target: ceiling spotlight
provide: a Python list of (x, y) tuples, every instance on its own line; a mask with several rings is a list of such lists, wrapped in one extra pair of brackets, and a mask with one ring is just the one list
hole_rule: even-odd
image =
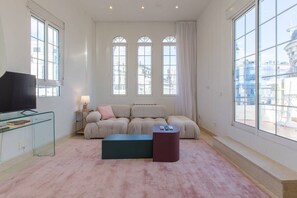
[(144, 6), (141, 6), (141, 9), (144, 9)]
[(180, 7), (177, 5), (174, 7), (177, 9)]
[(112, 10), (114, 8), (111, 6), (109, 6), (109, 9)]

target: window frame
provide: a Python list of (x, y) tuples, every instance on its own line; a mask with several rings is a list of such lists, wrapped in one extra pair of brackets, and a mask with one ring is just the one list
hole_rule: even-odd
[[(297, 140), (293, 139), (283, 136), (278, 135), (277, 130), (278, 125), (275, 122), (275, 129), (274, 133), (267, 131), (261, 130), (259, 125), (260, 123), (260, 108), (259, 97), (260, 99), (259, 91), (260, 77), (259, 73), (260, 57), (260, 52), (270, 49), (276, 48), (275, 55), (277, 61), (278, 54), (277, 49), (278, 47), (290, 42), (289, 40), (277, 44), (278, 24), (277, 17), (281, 14), (285, 13), (287, 11), (296, 6), (297, 8), (297, 4), (292, 5), (279, 13), (275, 13), (273, 17), (260, 24), (260, 18), (259, 20), (260, 10), (259, 1), (252, 1), (242, 9), (243, 8), (239, 9), (237, 13), (230, 17), (232, 23), (231, 28), (232, 26), (232, 66), (233, 64), (232, 71), (232, 103), (233, 101), (232, 108), (232, 126), (243, 130), (265, 139), (269, 141), (275, 142), (286, 147), (291, 148), (297, 149), (297, 145), (296, 144)], [(248, 126), (241, 123), (235, 121), (235, 74), (235, 29), (234, 20), (245, 14), (245, 13), (255, 5), (255, 53), (255, 90), (256, 94), (255, 117), (256, 123), (255, 127)], [(272, 20), (275, 20), (274, 25), (275, 23), (275, 43), (274, 45), (264, 49), (264, 48), (260, 49), (260, 26)], [(279, 106), (276, 99), (275, 107)], [(277, 79), (277, 73), (273, 76)], [(275, 114), (277, 114), (277, 107), (275, 110)], [(277, 6), (277, 0), (275, 1)]]
[[(136, 92), (137, 96), (152, 96), (153, 94), (153, 60), (153, 55), (152, 57), (153, 51), (153, 43), (151, 38), (145, 35), (140, 37), (137, 40), (137, 74), (136, 72), (137, 78), (137, 83)], [(142, 46), (147, 47), (145, 46), (150, 46), (151, 50), (150, 51), (150, 59), (151, 63), (150, 68), (151, 66), (150, 70), (151, 74), (150, 75), (151, 79), (151, 83), (150, 85), (151, 87), (150, 94), (146, 94), (144, 90), (144, 94), (141, 94), (137, 91), (139, 91), (139, 84), (140, 86), (138, 79), (139, 81), (139, 73), (138, 75), (139, 69), (139, 56), (140, 56), (138, 52), (139, 52), (139, 47), (140, 47)], [(148, 41), (142, 42), (141, 39), (142, 39), (144, 38), (148, 39)], [(140, 55), (145, 57), (147, 55), (143, 54), (145, 55)], [(145, 88), (145, 86), (148, 84), (143, 84)]]
[[(162, 41), (162, 74), (161, 78), (162, 84), (162, 96), (166, 96), (173, 97), (177, 96), (177, 60), (176, 61), (175, 67), (176, 69), (176, 74), (175, 78), (176, 78), (175, 90), (175, 94), (165, 94), (164, 91), (164, 65), (165, 67), (164, 62), (164, 47), (167, 46), (171, 46), (169, 47), (175, 46), (176, 49), (176, 38), (177, 37), (169, 35), (171, 36), (166, 36)], [(174, 41), (166, 42), (164, 41), (169, 38), (174, 38)], [(177, 55), (175, 53), (175, 58), (177, 59)], [(173, 66), (171, 65), (166, 65), (171, 67)], [(170, 55), (169, 55), (170, 57), (172, 56)]]
[[(258, 107), (257, 109), (258, 103), (258, 78), (256, 74), (257, 74), (258, 70), (258, 48), (257, 50), (258, 44), (257, 42), (258, 38), (258, 34), (257, 11), (257, 7), (255, 2), (251, 2), (243, 9), (233, 17), (232, 18), (232, 125), (238, 128), (240, 128), (248, 132), (253, 134), (257, 134), (258, 132), (257, 128), (258, 124), (257, 114), (258, 112)], [(235, 112), (236, 114), (235, 101), (236, 103), (235, 96), (235, 71), (236, 66), (235, 61), (236, 63), (235, 56), (236, 58), (235, 51), (235, 32), (236, 34), (235, 27), (235, 21), (242, 16), (249, 12), (254, 6), (255, 10), (255, 55), (254, 53), (255, 59), (255, 110), (255, 127), (242, 123), (236, 121), (236, 117)], [(246, 56), (243, 57), (246, 58)]]
[[(112, 51), (111, 55), (112, 71), (112, 83), (111, 90), (112, 96), (127, 96), (128, 94), (128, 66), (127, 68), (128, 62), (128, 43), (126, 38), (122, 36), (117, 36), (112, 39)], [(114, 85), (113, 79), (114, 77), (114, 53), (113, 48), (116, 46), (125, 46), (125, 94), (115, 94), (113, 89)], [(125, 40), (125, 42), (114, 42), (115, 38), (116, 40), (117, 38), (121, 38)]]
[[(27, 6), (30, 11), (30, 62), (32, 61), (32, 44), (31, 40), (32, 36), (31, 27), (32, 23), (31, 22), (32, 18), (34, 18), (38, 21), (44, 23), (44, 78), (39, 78), (36, 75), (36, 96), (40, 98), (57, 97), (62, 96), (62, 86), (64, 82), (64, 45), (65, 23), (31, 0), (27, 1)], [(48, 37), (48, 28), (50, 27), (58, 31), (58, 70), (58, 80), (52, 80), (48, 79), (48, 72), (49, 68), (48, 65), (49, 61), (48, 56), (48, 44), (49, 46)], [(52, 88), (52, 95), (47, 95), (47, 88)], [(53, 91), (54, 87), (58, 89), (58, 93), (55, 95), (53, 95)], [(45, 95), (40, 95), (41, 89), (45, 89)], [(30, 73), (32, 72), (30, 63)]]

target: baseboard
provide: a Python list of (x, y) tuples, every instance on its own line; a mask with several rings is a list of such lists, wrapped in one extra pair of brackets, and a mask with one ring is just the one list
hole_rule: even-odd
[(214, 133), (209, 130), (199, 126), (200, 130), (204, 131), (205, 132), (209, 135), (213, 137), (216, 136)]

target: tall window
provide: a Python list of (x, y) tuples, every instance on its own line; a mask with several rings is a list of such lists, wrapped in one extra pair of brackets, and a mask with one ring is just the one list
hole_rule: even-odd
[[(259, 7), (255, 9), (254, 8), (244, 13), (238, 18), (234, 20), (234, 44), (235, 70), (234, 74), (235, 106), (235, 122), (257, 127), (255, 128), (260, 132), (265, 132), (292, 140), (297, 141), (297, 49), (297, 0), (290, 1), (278, 0), (258, 0)], [(255, 16), (258, 11), (258, 22), (259, 26), (256, 28), (259, 40), (255, 40), (255, 34), (248, 36), (252, 31), (251, 24), (246, 21), (252, 21)], [(258, 103), (255, 107), (255, 100), (249, 100), (250, 96), (257, 99)], [(250, 43), (257, 43), (256, 47)], [(257, 48), (256, 52), (251, 50)], [(256, 56), (258, 61), (254, 60)], [(253, 120), (247, 118), (255, 118)], [(257, 78), (257, 83), (254, 82)]]
[(127, 43), (125, 38), (121, 37), (117, 37), (112, 40), (113, 45), (113, 55), (112, 53), (113, 61), (113, 94), (116, 95), (126, 95), (126, 74), (127, 60), (126, 56), (127, 52)]
[(235, 51), (234, 56), (234, 63), (235, 67), (234, 71), (235, 109), (235, 121), (251, 126), (255, 127), (255, 106), (256, 102), (255, 95), (256, 97), (255, 86), (255, 7), (253, 7), (235, 20), (234, 25), (234, 47)]
[(259, 129), (273, 134), (295, 140), (297, 141), (297, 55), (297, 1), (295, 0), (288, 1), (280, 0), (261, 0), (259, 3), (259, 85)]
[(150, 38), (148, 37), (142, 37), (138, 39), (138, 89), (137, 93), (140, 95), (151, 95), (152, 88), (152, 84), (151, 71), (152, 70), (151, 57), (152, 50), (151, 46), (152, 42)]
[(31, 74), (36, 76), (37, 82), (36, 94), (41, 97), (50, 96), (60, 96), (60, 88), (62, 79), (61, 70), (61, 29), (55, 25), (48, 21), (37, 16), (32, 14), (31, 19)]
[(176, 95), (176, 41), (175, 37), (171, 36), (167, 36), (163, 41), (163, 95)]

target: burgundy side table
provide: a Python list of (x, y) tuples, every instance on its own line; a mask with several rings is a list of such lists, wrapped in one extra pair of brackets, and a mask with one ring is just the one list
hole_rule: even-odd
[(170, 130), (170, 129), (166, 130), (165, 128), (160, 130), (160, 126), (164, 126), (165, 127), (167, 125), (154, 125), (153, 128), (153, 161), (156, 162), (175, 162), (179, 160), (179, 132), (180, 132), (179, 128), (174, 125), (169, 125), (173, 127), (174, 128)]

